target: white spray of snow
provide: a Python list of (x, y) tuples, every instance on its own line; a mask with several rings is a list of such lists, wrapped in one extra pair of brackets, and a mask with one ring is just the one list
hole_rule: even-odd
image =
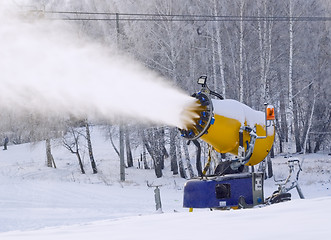
[(9, 8), (7, 4), (0, 4), (0, 42), (1, 50), (0, 65), (1, 83), (0, 107), (14, 109), (18, 112), (25, 111), (45, 115), (53, 114), (62, 116), (71, 115), (81, 118), (81, 117), (111, 119), (118, 116), (150, 121), (158, 123), (182, 127), (185, 120), (183, 114), (184, 109), (191, 104), (194, 100), (166, 81), (162, 77), (129, 58), (121, 55), (116, 51), (82, 40), (77, 40), (77, 36), (68, 32), (78, 32), (65, 24), (66, 23), (32, 19), (27, 17), (18, 16), (13, 8)]

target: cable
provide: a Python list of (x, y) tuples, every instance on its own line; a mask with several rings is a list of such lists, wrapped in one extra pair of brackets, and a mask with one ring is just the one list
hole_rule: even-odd
[[(175, 19), (153, 18), (118, 18), (120, 19), (112, 18), (46, 18), (49, 20), (60, 20), (81, 21), (133, 21), (147, 21), (145, 22), (152, 21), (154, 22), (159, 21), (164, 21), (181, 22), (188, 21), (186, 22), (195, 21), (201, 21), (208, 22), (206, 21), (219, 22), (224, 22), (245, 21), (251, 21), (249, 22), (258, 21), (283, 22), (288, 21), (290, 21), (290, 18), (282, 19), (277, 19), (275, 18), (271, 19), (265, 18), (251, 19), (247, 19), (243, 18), (243, 19), (238, 18), (238, 19), (234, 18), (230, 19), (212, 19), (208, 18), (194, 19), (195, 18), (189, 19)], [(292, 21), (299, 22), (318, 22), (331, 21), (331, 18), (301, 18), (299, 19), (292, 19)]]
[(183, 15), (173, 14), (161, 14), (139, 13), (122, 13), (100, 12), (91, 12), (69, 11), (49, 11), (33, 10), (30, 12), (43, 12), (44, 14), (51, 15), (57, 14), (58, 15), (68, 14), (71, 15), (81, 15), (114, 16), (114, 18), (101, 17), (86, 18), (88, 17), (80, 17), (76, 18), (59, 16), (57, 17), (50, 17), (46, 19), (53, 20), (59, 20), (82, 21), (143, 21), (217, 21), (266, 21), (304, 21), (314, 22), (327, 21), (331, 21), (331, 17), (313, 16), (292, 17), (284, 16), (231, 16), (227, 15), (223, 16), (217, 15), (189, 15), (181, 14)]

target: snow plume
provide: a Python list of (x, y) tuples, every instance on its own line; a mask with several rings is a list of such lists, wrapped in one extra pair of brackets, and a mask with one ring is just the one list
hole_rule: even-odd
[(184, 113), (186, 108), (194, 104), (194, 100), (172, 85), (157, 74), (131, 59), (120, 54), (118, 52), (87, 41), (77, 40), (78, 30), (63, 22), (29, 18), (26, 14), (22, 16), (15, 13), (14, 9), (0, 3), (0, 81), (1, 85), (0, 104), (0, 109), (8, 108), (17, 112), (26, 112), (43, 115), (74, 116), (79, 118), (112, 119), (119, 116), (123, 118), (133, 118), (138, 120), (183, 127), (191, 118)]

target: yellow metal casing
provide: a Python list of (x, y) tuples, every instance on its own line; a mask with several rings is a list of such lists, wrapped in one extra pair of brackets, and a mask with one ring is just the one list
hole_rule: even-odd
[[(216, 100), (212, 99), (214, 123), (210, 125), (207, 132), (200, 137), (200, 138), (214, 147), (214, 149), (220, 153), (230, 153), (238, 156), (239, 142), (239, 134), (241, 126), (248, 126), (252, 128), (256, 128), (256, 136), (267, 136), (265, 138), (260, 138), (256, 139), (253, 153), (246, 165), (255, 165), (262, 161), (269, 153), (273, 144), (275, 134), (273, 122), (269, 121), (270, 125), (268, 128), (268, 135), (266, 135), (265, 117), (265, 113), (258, 111), (252, 109), (246, 105), (234, 100)], [(247, 131), (243, 131), (243, 145), (245, 152), (250, 141), (250, 136)]]

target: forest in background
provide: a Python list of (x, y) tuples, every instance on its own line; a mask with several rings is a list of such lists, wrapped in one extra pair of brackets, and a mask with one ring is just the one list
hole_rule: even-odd
[[(263, 110), (265, 102), (273, 104), (276, 110), (276, 138), (274, 149), (276, 153), (330, 151), (331, 131), (331, 70), (330, 65), (331, 55), (331, 23), (330, 19), (331, 3), (327, 0), (225, 0), (221, 1), (211, 0), (202, 1), (184, 0), (152, 0), (148, 1), (92, 0), (85, 1), (65, 0), (60, 1), (34, 0), (30, 2), (30, 9), (43, 11), (37, 15), (42, 18), (79, 19), (85, 20), (63, 20), (76, 25), (77, 37), (86, 36), (90, 39), (106, 46), (116, 46), (122, 52), (131, 56), (168, 79), (190, 95), (197, 90), (196, 80), (202, 75), (207, 75), (209, 87), (226, 98), (238, 100), (257, 110)], [(126, 149), (130, 152), (130, 144), (143, 145), (157, 164), (162, 168), (162, 162), (169, 154), (172, 164), (172, 171), (176, 174), (177, 164), (183, 164), (181, 157), (189, 159), (184, 139), (179, 138), (177, 130), (172, 128), (143, 126), (130, 123), (125, 129)], [(12, 143), (20, 143), (61, 137), (66, 133), (72, 133), (71, 141), (79, 136), (74, 134), (75, 130), (72, 126), (88, 126), (87, 120), (76, 120), (64, 121), (60, 124), (49, 120), (41, 119), (31, 113), (12, 116), (8, 113), (2, 111), (1, 133), (3, 137), (9, 135)], [(118, 125), (114, 124), (107, 129), (109, 136), (118, 135)], [(115, 15), (99, 15), (91, 13), (118, 13)], [(75, 152), (73, 145), (66, 143)], [(179, 166), (180, 171), (185, 167)], [(315, 17), (326, 17), (321, 19)]]

